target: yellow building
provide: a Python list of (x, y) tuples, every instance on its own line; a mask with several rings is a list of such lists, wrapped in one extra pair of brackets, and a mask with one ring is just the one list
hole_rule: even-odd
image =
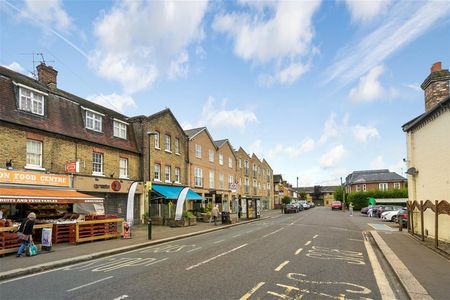
[[(430, 200), (432, 204), (439, 203), (441, 213), (438, 218), (438, 239), (443, 241), (450, 242), (450, 217), (447, 204), (450, 200), (450, 106), (449, 87), (450, 71), (441, 69), (441, 63), (435, 63), (432, 68), (430, 74), (421, 86), (425, 93), (425, 113), (413, 119), (402, 127), (406, 133), (407, 143), (408, 184), (409, 206)], [(417, 206), (412, 213), (413, 221), (411, 227), (415, 234), (423, 234), (429, 237), (435, 237), (435, 213), (430, 208), (423, 212), (424, 226), (421, 228), (421, 215)]]

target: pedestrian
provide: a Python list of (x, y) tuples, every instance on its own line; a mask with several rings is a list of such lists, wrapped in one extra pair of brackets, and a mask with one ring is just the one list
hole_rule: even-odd
[(285, 211), (285, 205), (283, 202), (281, 205), (281, 213), (284, 213)]
[(373, 206), (371, 205), (369, 205), (368, 212), (367, 213), (368, 217), (373, 217)]
[(349, 207), (350, 216), (353, 216), (353, 206), (352, 202), (350, 202)]
[(35, 222), (36, 216), (36, 214), (32, 212), (28, 214), (27, 218), (23, 220), (18, 230), (17, 235), (19, 240), (22, 244), (19, 249), (16, 255), (16, 257), (20, 257), (23, 253), (28, 245), (32, 242), (32, 233)]
[(0, 219), (6, 219), (7, 209), (4, 207), (0, 207)]
[(217, 226), (217, 220), (219, 216), (219, 212), (220, 214), (219, 209), (217, 204), (211, 211), (211, 214), (213, 218), (215, 226), (216, 224)]

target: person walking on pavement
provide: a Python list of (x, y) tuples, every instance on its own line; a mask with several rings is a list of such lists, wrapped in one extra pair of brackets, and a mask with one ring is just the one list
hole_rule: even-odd
[(373, 217), (373, 206), (371, 205), (369, 205), (368, 212), (367, 213), (368, 217)]
[(219, 209), (217, 204), (211, 211), (211, 214), (213, 218), (215, 226), (216, 224), (217, 226), (217, 220), (219, 216), (219, 212), (220, 214)]
[(32, 233), (35, 222), (36, 216), (36, 214), (32, 212), (28, 214), (27, 218), (23, 220), (18, 230), (18, 231), (17, 235), (20, 242), (22, 243), (16, 255), (16, 257), (20, 257), (23, 253), (28, 245), (32, 242)]
[(350, 202), (349, 207), (350, 216), (353, 216), (353, 206), (352, 202)]

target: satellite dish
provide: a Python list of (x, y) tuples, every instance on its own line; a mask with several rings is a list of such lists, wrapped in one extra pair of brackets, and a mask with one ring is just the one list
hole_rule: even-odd
[(408, 168), (408, 171), (407, 169), (406, 174), (411, 175), (413, 176), (418, 174), (418, 170), (414, 167), (410, 167), (412, 168)]

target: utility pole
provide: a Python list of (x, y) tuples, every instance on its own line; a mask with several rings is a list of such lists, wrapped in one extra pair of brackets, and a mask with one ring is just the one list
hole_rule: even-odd
[(343, 204), (342, 208), (344, 212), (345, 210), (346, 196), (346, 192), (343, 184), (342, 177), (340, 177), (342, 191), (343, 197)]

